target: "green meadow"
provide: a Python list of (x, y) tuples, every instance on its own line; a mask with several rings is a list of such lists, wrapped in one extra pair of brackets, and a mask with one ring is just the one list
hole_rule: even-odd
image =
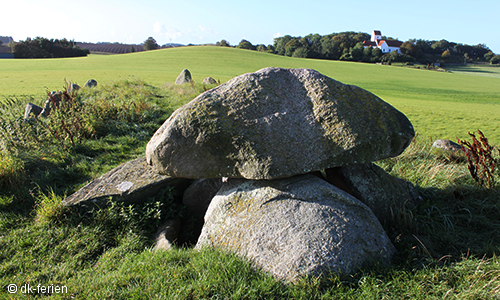
[(414, 125), (418, 134), (426, 137), (455, 139), (468, 137), (467, 132), (481, 129), (494, 144), (500, 144), (500, 132), (497, 128), (500, 123), (500, 68), (469, 66), (456, 67), (454, 72), (442, 72), (414, 69), (402, 67), (346, 62), (291, 58), (253, 51), (219, 47), (184, 47), (138, 53), (115, 55), (92, 55), (82, 58), (17, 60), (0, 60), (0, 98), (28, 96), (35, 102), (41, 103), (47, 90), (62, 90), (65, 80), (83, 85), (87, 79), (93, 78), (102, 83), (111, 82), (123, 79), (139, 79), (158, 87), (174, 82), (177, 75), (185, 68), (190, 70), (195, 80), (201, 82), (207, 75), (224, 82), (236, 76), (266, 67), (311, 68), (344, 83), (357, 85), (374, 93), (406, 114)]
[[(55, 299), (364, 299), (500, 299), (500, 170), (495, 170), (496, 182), (489, 187), (480, 186), (471, 176), (463, 152), (453, 153), (431, 148), (433, 138), (470, 139), (466, 132), (481, 129), (490, 140), (499, 145), (500, 69), (486, 66), (455, 66), (446, 73), (405, 67), (291, 58), (232, 48), (208, 47), (186, 47), (122, 55), (91, 55), (85, 58), (30, 60), (0, 60), (0, 299), (50, 298)], [(383, 225), (397, 252), (391, 266), (371, 266), (347, 276), (326, 273), (301, 279), (294, 283), (285, 283), (258, 269), (249, 261), (235, 254), (215, 249), (193, 250), (197, 235), (190, 226), (190, 215), (182, 204), (179, 192), (169, 188), (139, 204), (112, 203), (105, 207), (96, 206), (85, 211), (61, 205), (63, 200), (89, 182), (125, 162), (144, 155), (146, 144), (157, 129), (173, 111), (211, 86), (204, 86), (200, 83), (207, 75), (224, 82), (235, 76), (270, 66), (293, 68), (312, 68), (342, 82), (360, 86), (374, 93), (406, 114), (414, 125), (418, 135), (400, 156), (375, 162), (387, 172), (414, 184), (422, 200), (420, 204), (393, 211), (393, 223)], [(43, 104), (47, 91), (64, 89), (65, 80), (83, 85), (90, 77), (99, 81), (97, 88), (80, 90), (67, 105), (56, 110), (49, 117), (26, 121), (22, 118), (26, 101)], [(156, 251), (154, 234), (161, 222), (178, 217), (184, 218), (181, 237), (172, 251)], [(189, 85), (173, 85), (175, 78), (185, 68), (190, 70), (196, 83)], [(49, 292), (22, 293), (26, 285), (53, 287)], [(494, 150), (493, 159), (500, 162), (500, 154)], [(66, 288), (62, 294), (54, 288)]]

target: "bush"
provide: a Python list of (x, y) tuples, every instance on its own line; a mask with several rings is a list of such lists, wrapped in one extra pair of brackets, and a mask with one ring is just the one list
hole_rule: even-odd
[(490, 146), (488, 140), (480, 130), (478, 130), (479, 140), (476, 137), (474, 133), (468, 133), (472, 138), (472, 143), (464, 140), (462, 141), (458, 139), (459, 145), (460, 143), (467, 158), (469, 171), (472, 177), (480, 186), (484, 186), (488, 188), (494, 187), (497, 174), (497, 170), (496, 168), (498, 164), (497, 159), (493, 158), (494, 152), (494, 148)]

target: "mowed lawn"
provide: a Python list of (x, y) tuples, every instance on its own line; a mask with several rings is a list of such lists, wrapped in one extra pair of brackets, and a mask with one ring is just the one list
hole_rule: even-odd
[(472, 66), (458, 69), (452, 73), (422, 70), (399, 67), (347, 62), (291, 58), (253, 51), (230, 48), (197, 46), (168, 49), (120, 55), (92, 55), (82, 58), (17, 60), (0, 60), (0, 98), (28, 96), (35, 102), (42, 103), (45, 91), (62, 89), (66, 80), (83, 85), (88, 79), (93, 78), (100, 82), (109, 82), (132, 78), (139, 78), (152, 85), (161, 87), (166, 84), (172, 84), (179, 73), (186, 68), (190, 70), (195, 81), (201, 82), (205, 77), (210, 76), (224, 82), (236, 76), (266, 67), (311, 68), (344, 83), (357, 85), (374, 93), (400, 110), (408, 116), (420, 136), (427, 138), (446, 138), (454, 140), (468, 138), (467, 132), (481, 129), (493, 144), (500, 145), (500, 78), (497, 68), (478, 67)]

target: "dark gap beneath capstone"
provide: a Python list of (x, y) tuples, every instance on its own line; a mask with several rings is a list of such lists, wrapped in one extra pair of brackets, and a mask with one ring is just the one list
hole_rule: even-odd
[(308, 173), (310, 174), (317, 177), (322, 179), (342, 190), (355, 197), (356, 197), (355, 194), (350, 187), (346, 181), (344, 176), (342, 174), (341, 167), (335, 167), (333, 168), (325, 169), (324, 172), (320, 171), (315, 171)]

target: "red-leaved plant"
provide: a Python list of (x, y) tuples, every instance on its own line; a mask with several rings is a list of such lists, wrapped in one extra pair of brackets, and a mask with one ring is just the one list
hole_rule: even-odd
[(495, 171), (498, 163), (493, 156), (494, 147), (490, 146), (487, 139), (482, 132), (478, 129), (479, 141), (474, 133), (468, 133), (472, 138), (472, 143), (465, 140), (461, 140), (457, 138), (458, 142), (461, 146), (468, 160), (468, 168), (472, 177), (480, 186), (484, 186), (491, 189), (495, 184)]

